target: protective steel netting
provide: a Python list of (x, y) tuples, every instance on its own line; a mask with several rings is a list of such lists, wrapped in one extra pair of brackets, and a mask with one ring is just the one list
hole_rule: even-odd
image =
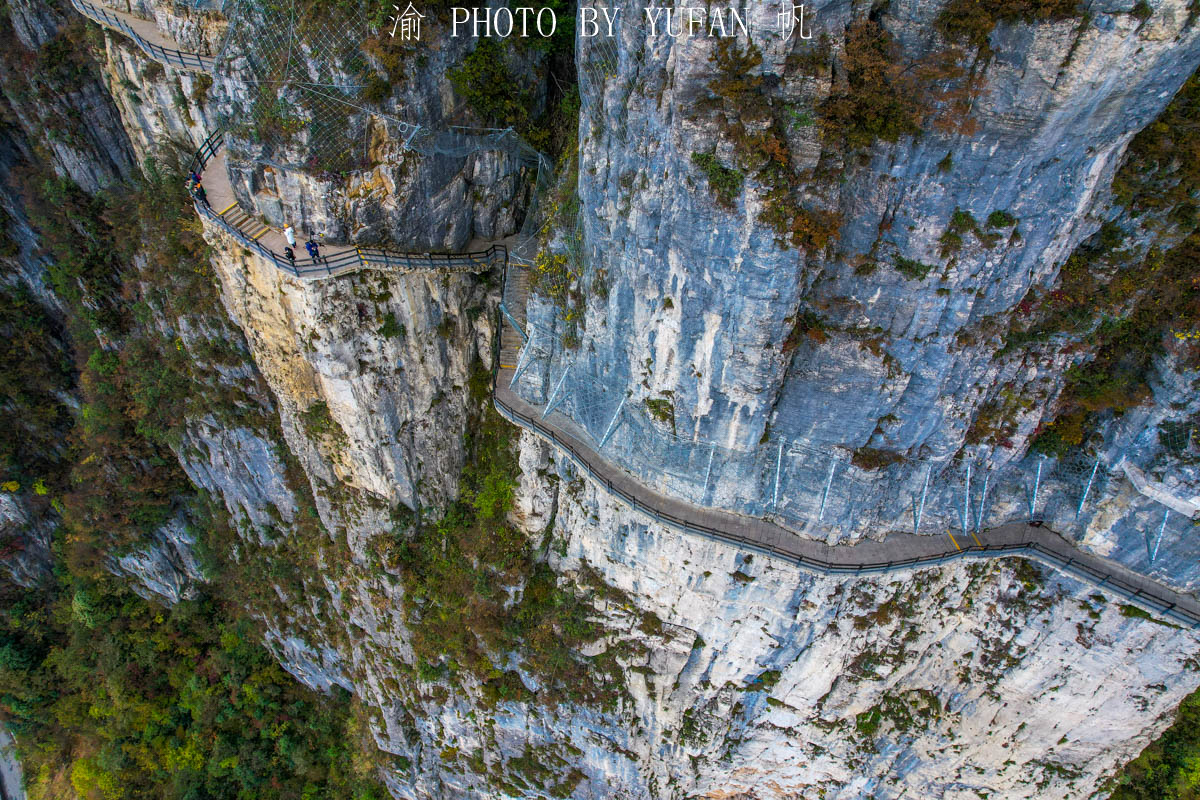
[[(253, 159), (286, 168), (339, 172), (366, 169), (406, 149), (426, 155), (464, 158), (479, 152), (498, 151), (512, 156), (518, 165), (535, 169), (534, 186), (542, 185), (545, 159), (511, 130), (458, 127), (431, 128), (382, 108), (390, 91), (384, 77), (388, 33), (380, 15), (380, 5), (348, 0), (336, 3), (298, 2), (294, 0), (229, 0), (224, 8), (230, 20), (229, 33), (215, 71), (249, 90), (233, 93), (226, 111), (226, 124), (232, 136), (257, 148)], [(396, 143), (392, 153), (380, 153), (380, 142)]]

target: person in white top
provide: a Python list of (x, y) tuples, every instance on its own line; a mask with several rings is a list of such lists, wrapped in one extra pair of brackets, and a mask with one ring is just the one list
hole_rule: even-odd
[(292, 226), (289, 223), (284, 230), (284, 234), (289, 246), (293, 248), (296, 246), (296, 240), (294, 230)]

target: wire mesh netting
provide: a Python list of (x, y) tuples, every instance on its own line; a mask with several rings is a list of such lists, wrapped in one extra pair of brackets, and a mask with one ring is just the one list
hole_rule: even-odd
[(390, 112), (385, 107), (390, 92), (385, 64), (392, 39), (381, 25), (380, 4), (360, 2), (317, 3), (288, 0), (229, 0), (225, 10), (230, 19), (229, 33), (215, 71), (250, 89), (233, 95), (225, 114), (230, 133), (258, 148), (254, 159), (287, 168), (342, 172), (371, 168), (383, 157), (378, 149), (381, 142), (395, 142), (396, 150), (459, 158), (486, 151), (498, 151), (512, 156), (519, 165), (537, 168), (533, 183), (540, 185), (545, 159), (511, 129), (483, 129), (458, 126), (430, 127)]
[(374, 72), (362, 47), (370, 35), (365, 4), (298, 3), (291, 0), (235, 0), (227, 9), (232, 23), (217, 71), (249, 87), (249, 91), (232, 94), (226, 112), (229, 131), (237, 138), (258, 146), (258, 159), (292, 167), (350, 170), (366, 168), (371, 125), (392, 125), (392, 134), (404, 140), (415, 131), (407, 122), (370, 112), (363, 94)]

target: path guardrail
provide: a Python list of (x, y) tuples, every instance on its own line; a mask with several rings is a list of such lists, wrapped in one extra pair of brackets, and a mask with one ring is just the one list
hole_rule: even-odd
[(122, 33), (132, 39), (137, 46), (147, 55), (160, 63), (189, 71), (198, 71), (210, 73), (214, 71), (215, 59), (196, 54), (163, 47), (147, 40), (123, 19), (109, 11), (84, 0), (71, 0), (72, 5), (83, 15), (104, 26)]
[[(493, 245), (485, 250), (458, 254), (414, 253), (394, 251), (371, 247), (358, 247), (326, 257), (290, 260), (266, 247), (231, 224), (207, 205), (192, 198), (198, 214), (207, 219), (245, 247), (271, 263), (280, 270), (296, 277), (310, 279), (334, 277), (366, 269), (377, 269), (400, 272), (415, 271), (484, 272), (498, 264), (507, 265), (507, 248), (503, 245)], [(224, 131), (218, 130), (205, 139), (194, 154), (189, 169), (200, 175), (224, 144)]]

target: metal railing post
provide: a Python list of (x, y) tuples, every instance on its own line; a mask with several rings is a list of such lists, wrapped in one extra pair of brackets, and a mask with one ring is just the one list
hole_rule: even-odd
[(1038, 496), (1040, 488), (1040, 480), (1045, 456), (1040, 456), (1037, 465), (1035, 483), (1030, 501), (1030, 519), (1036, 518), (1036, 508)]
[(776, 509), (777, 505), (780, 481), (782, 459), (782, 455), (784, 444), (783, 440), (781, 440), (778, 447), (772, 502), (772, 509)]
[(965, 537), (969, 524), (969, 501), (970, 491), (971, 465), (969, 461), (966, 466), (966, 472), (963, 502), (963, 511), (961, 521), (961, 531)]
[(533, 341), (531, 337), (525, 344), (521, 351), (515, 371), (509, 385), (510, 387), (514, 386), (524, 370), (528, 365), (530, 359), (529, 355), (533, 347)]
[(985, 473), (982, 491), (975, 522), (975, 531), (982, 531), (982, 518), (984, 513), (990, 477), (990, 471)]
[(932, 465), (927, 465), (927, 470), (920, 498), (919, 506), (915, 509), (914, 518), (914, 533), (919, 532), (920, 525), (927, 494), (928, 487), (930, 482)]
[(568, 364), (550, 396), (547, 401), (547, 405), (542, 415), (543, 419), (552, 411), (556, 404), (556, 398), (560, 390), (565, 382), (572, 365)]
[(1155, 562), (1168, 519), (1170, 512), (1169, 508), (1165, 510), (1162, 522), (1158, 531), (1153, 547), (1149, 552), (1149, 560), (1151, 565)]

